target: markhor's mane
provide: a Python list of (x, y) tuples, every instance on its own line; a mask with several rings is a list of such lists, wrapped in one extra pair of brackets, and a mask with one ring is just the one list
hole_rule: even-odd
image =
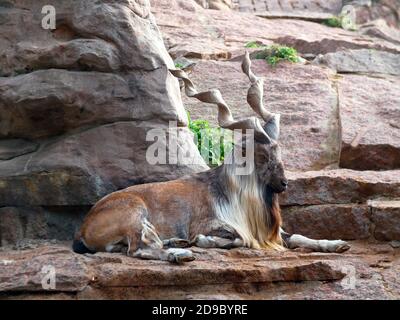
[(277, 250), (283, 250), (282, 239), (280, 233), (281, 219), (279, 203), (277, 194), (273, 193), (271, 189), (261, 183), (257, 177), (255, 171), (249, 175), (235, 175), (235, 166), (229, 165), (223, 165), (221, 169), (220, 176), (221, 182), (226, 189), (225, 192), (226, 198), (216, 199), (215, 206), (217, 217), (235, 229), (241, 237), (245, 246), (252, 248), (271, 248)]

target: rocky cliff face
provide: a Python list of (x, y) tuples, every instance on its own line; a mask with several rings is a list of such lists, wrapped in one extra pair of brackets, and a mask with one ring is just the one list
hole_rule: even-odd
[[(185, 174), (206, 169), (186, 127), (187, 116), (181, 101), (178, 81), (166, 70), (173, 66), (147, 1), (33, 1), (11, 0), (0, 2), (0, 205), (1, 209), (0, 238), (3, 243), (12, 242), (25, 237), (48, 237), (55, 234), (57, 229), (68, 229), (58, 235), (62, 238), (71, 238), (78, 221), (90, 206), (106, 194), (133, 184), (172, 179)], [(169, 120), (175, 122), (179, 129), (179, 140), (170, 135), (171, 143), (177, 143), (179, 149), (194, 156), (194, 166), (182, 163), (153, 166), (146, 161), (146, 150), (154, 141), (146, 141), (146, 133), (154, 127), (168, 135)], [(51, 4), (56, 8), (56, 30), (42, 29), (42, 6)], [(7, 232), (11, 226), (19, 232)], [(36, 227), (32, 227), (31, 221), (36, 221)]]
[[(387, 170), (400, 168), (400, 134), (396, 123), (400, 122), (399, 107), (400, 103), (398, 70), (400, 66), (400, 51), (398, 29), (389, 26), (381, 20), (358, 26), (358, 30), (352, 31), (325, 26), (322, 19), (308, 22), (308, 14), (324, 7), (319, 1), (304, 1), (304, 7), (299, 8), (287, 1), (280, 2), (280, 9), (267, 1), (252, 1), (254, 8), (246, 10), (245, 1), (238, 1), (238, 10), (247, 11), (252, 13), (226, 12), (196, 8), (192, 10), (176, 10), (175, 17), (162, 2), (156, 1), (153, 10), (159, 22), (171, 55), (175, 58), (184, 57), (191, 59), (196, 63), (192, 73), (193, 80), (202, 88), (219, 87), (236, 116), (252, 114), (245, 102), (247, 80), (240, 70), (240, 61), (246, 43), (256, 40), (266, 45), (276, 43), (295, 47), (308, 62), (301, 64), (283, 63), (273, 68), (261, 60), (254, 60), (255, 72), (265, 77), (265, 102), (271, 111), (282, 113), (284, 157), (288, 170), (318, 170), (330, 166), (361, 170)], [(183, 98), (192, 115), (215, 121), (216, 110), (212, 107), (202, 106), (198, 102)], [(180, 31), (190, 20), (192, 25), (191, 34), (197, 41), (193, 41), (186, 33)], [(336, 13), (340, 11), (342, 1), (338, 1), (335, 8), (325, 8), (324, 12)], [(297, 12), (295, 17), (281, 13)], [(354, 5), (355, 12), (361, 7)], [(280, 15), (273, 16), (277, 9)], [(373, 27), (376, 33), (370, 32)]]

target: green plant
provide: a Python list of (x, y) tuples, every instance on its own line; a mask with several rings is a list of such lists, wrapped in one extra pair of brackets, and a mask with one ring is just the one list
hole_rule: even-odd
[(276, 65), (279, 62), (283, 60), (289, 61), (295, 63), (299, 61), (299, 57), (296, 49), (289, 47), (276, 45), (272, 45), (270, 48), (271, 52), (270, 51), (270, 55), (267, 59), (267, 62), (272, 65)]
[(266, 60), (270, 65), (274, 66), (281, 61), (286, 60), (294, 63), (299, 62), (299, 57), (296, 49), (289, 47), (277, 45), (271, 45), (265, 50), (264, 55), (262, 58)]
[(340, 17), (336, 16), (331, 18), (330, 18), (323, 21), (322, 23), (330, 27), (342, 28), (342, 19)]
[(262, 50), (255, 52), (255, 59), (264, 59), (270, 64), (274, 66), (281, 61), (285, 60), (292, 62), (299, 62), (300, 58), (297, 52), (297, 50), (291, 47), (283, 46), (275, 44), (267, 46), (260, 43), (256, 41), (252, 41), (246, 44), (246, 48), (258, 48)]
[(262, 45), (259, 41), (251, 41), (249, 42), (244, 46), (247, 48), (262, 48), (266, 46)]
[(188, 111), (187, 116), (188, 114), (189, 129), (194, 133), (195, 137), (195, 142), (199, 151), (206, 163), (216, 166), (221, 165), (225, 159), (225, 155), (231, 151), (233, 147), (233, 141), (232, 132), (223, 129), (218, 127), (217, 128), (211, 127), (208, 121), (202, 119), (196, 120), (192, 120)]
[(182, 69), (184, 67), (183, 64), (179, 63), (175, 63), (175, 68), (178, 69)]
[(330, 18), (323, 21), (322, 23), (330, 27), (341, 28), (348, 30), (354, 31), (357, 30), (357, 27), (351, 16), (352, 15), (342, 14), (341, 15)]

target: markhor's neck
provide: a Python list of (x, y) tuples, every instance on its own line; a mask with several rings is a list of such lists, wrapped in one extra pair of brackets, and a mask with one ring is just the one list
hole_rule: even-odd
[(280, 225), (281, 227), (281, 217), (278, 194), (273, 191), (271, 187), (261, 181), (260, 180), (254, 171), (253, 174), (240, 176), (235, 174), (234, 168), (224, 165), (219, 168), (220, 174), (220, 180), (223, 186), (229, 196), (229, 192), (235, 192), (241, 200), (247, 203), (240, 203), (244, 210), (249, 211), (252, 206), (254, 209), (254, 204), (257, 203), (255, 206), (259, 208), (264, 212), (263, 216), (274, 241), (280, 237), (277, 235)]
[(202, 180), (208, 184), (216, 206), (216, 213), (219, 218), (236, 229), (239, 234), (243, 238), (246, 245), (255, 248), (264, 247), (280, 247), (281, 241), (279, 229), (281, 224), (281, 220), (278, 199), (278, 195), (272, 191), (269, 187), (262, 183), (255, 172), (249, 175), (237, 175), (234, 167), (228, 165), (224, 165), (201, 174)]
[[(230, 192), (241, 193), (243, 188), (248, 187), (251, 183), (257, 185), (257, 189), (261, 191), (263, 202), (267, 209), (270, 209), (278, 205), (278, 196), (268, 185), (264, 184), (254, 175), (247, 175), (240, 176), (236, 175), (233, 168), (228, 165), (223, 164), (223, 165), (213, 168), (204, 172), (198, 173), (193, 177), (197, 180), (209, 185), (212, 193), (217, 199), (224, 200), (222, 199), (228, 200)], [(231, 184), (235, 181), (234, 185)]]
[(269, 186), (265, 185), (263, 187), (263, 198), (266, 206), (270, 209), (277, 203), (278, 203), (278, 194), (277, 194), (274, 192), (272, 190)]
[(259, 190), (259, 192), (262, 196), (263, 201), (265, 206), (269, 209), (271, 209), (274, 203), (278, 199), (278, 195), (266, 184), (258, 178), (255, 172), (249, 175), (239, 175), (235, 174), (235, 170), (231, 166), (223, 165), (215, 169), (219, 174), (219, 178), (225, 189), (230, 187), (230, 183), (234, 180), (235, 187), (228, 191), (236, 191), (237, 193), (241, 193), (245, 190), (242, 190), (251, 186), (251, 188)]

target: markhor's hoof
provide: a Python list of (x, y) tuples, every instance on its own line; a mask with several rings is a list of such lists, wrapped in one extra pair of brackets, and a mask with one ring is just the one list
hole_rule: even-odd
[(346, 242), (342, 244), (337, 247), (335, 251), (337, 253), (342, 253), (349, 250), (352, 247), (347, 243)]
[(195, 260), (195, 258), (192, 252), (192, 251), (184, 249), (168, 249), (169, 254), (168, 255), (168, 261), (172, 263), (181, 264), (187, 262), (189, 262)]

